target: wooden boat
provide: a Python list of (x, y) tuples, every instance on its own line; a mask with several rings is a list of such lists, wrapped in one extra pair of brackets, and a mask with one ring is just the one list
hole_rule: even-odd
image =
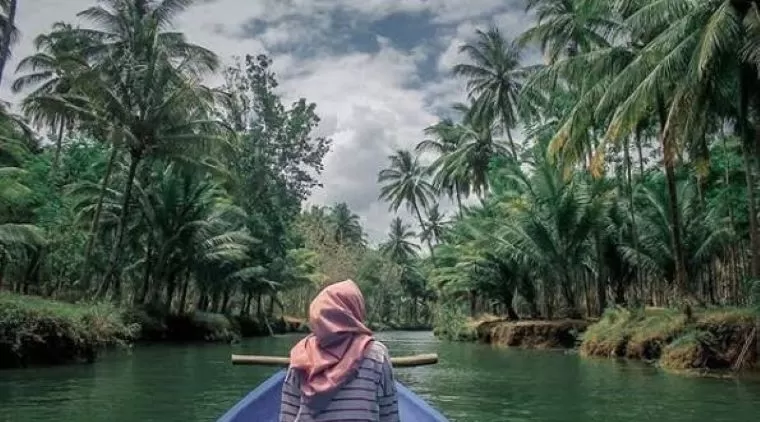
[[(273, 375), (248, 394), (221, 417), (217, 422), (278, 422), (279, 416), (282, 387), (286, 374), (285, 370), (280, 370)], [(401, 422), (447, 422), (446, 418), (439, 412), (399, 382), (396, 382), (399, 404), (400, 418)], [(239, 356), (233, 355), (233, 364), (287, 366), (287, 358), (259, 356)], [(393, 358), (392, 362), (395, 367), (416, 366), (429, 364), (437, 362), (437, 355), (422, 355), (413, 357)]]

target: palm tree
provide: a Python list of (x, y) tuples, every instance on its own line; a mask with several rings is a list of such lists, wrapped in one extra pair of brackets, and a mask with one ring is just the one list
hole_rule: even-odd
[[(433, 187), (426, 177), (426, 170), (410, 151), (398, 149), (394, 154), (389, 156), (390, 166), (380, 171), (377, 182), (382, 183), (380, 199), (390, 202), (389, 209), (395, 212), (404, 204), (407, 208), (415, 213), (420, 227), (424, 229), (424, 221), (419, 208), (427, 208), (433, 196)], [(428, 246), (432, 254), (432, 244), (428, 241)]]
[[(78, 14), (98, 24), (98, 29), (74, 29), (77, 34), (91, 41), (82, 54), (90, 61), (89, 69), (79, 75), (88, 83), (81, 83), (83, 94), (47, 95), (48, 100), (63, 104), (79, 117), (120, 134), (129, 157), (129, 163), (119, 221), (100, 292), (104, 295), (117, 278), (115, 272), (130, 210), (132, 187), (139, 165), (145, 157), (175, 154), (181, 141), (183, 153), (190, 153), (187, 147), (200, 146), (213, 138), (213, 122), (208, 121), (206, 116), (210, 115), (213, 96), (211, 91), (197, 82), (202, 76), (216, 68), (218, 60), (212, 52), (187, 42), (183, 34), (164, 31), (174, 16), (193, 2), (189, 1), (134, 2), (123, 0), (105, 0), (103, 6), (95, 6)], [(78, 105), (83, 98), (86, 105)]]
[(363, 244), (364, 239), (364, 234), (359, 220), (359, 216), (352, 212), (346, 203), (342, 202), (335, 205), (332, 209), (329, 218), (334, 234), (335, 241), (340, 244), (352, 244), (359, 245)]
[(471, 44), (466, 44), (460, 47), (460, 52), (465, 53), (471, 63), (456, 64), (453, 69), (454, 74), (466, 78), (468, 93), (474, 105), (476, 116), (486, 121), (490, 121), (494, 117), (499, 118), (504, 131), (507, 135), (513, 159), (517, 161), (518, 151), (512, 137), (511, 130), (516, 126), (517, 120), (516, 105), (522, 82), (526, 74), (520, 63), (520, 50), (516, 43), (506, 41), (497, 28), (493, 27), (486, 31), (476, 30), (478, 40)]
[(75, 83), (79, 73), (85, 69), (86, 63), (80, 55), (84, 47), (82, 40), (78, 39), (70, 24), (58, 22), (53, 25), (52, 31), (48, 34), (39, 35), (34, 42), (37, 53), (22, 59), (18, 65), (16, 72), (26, 72), (14, 81), (12, 87), (13, 91), (17, 93), (32, 88), (33, 90), (24, 99), (22, 107), (26, 115), (35, 123), (48, 126), (57, 133), (55, 154), (51, 171), (54, 175), (59, 165), (62, 141), (66, 127), (70, 125), (71, 114), (65, 110), (41, 99), (46, 95), (67, 94), (76, 88)]
[(460, 216), (462, 212), (462, 196), (469, 196), (470, 187), (466, 172), (450, 173), (443, 171), (442, 167), (445, 162), (447, 156), (455, 152), (459, 147), (462, 139), (460, 127), (450, 119), (445, 119), (424, 129), (425, 134), (432, 137), (422, 141), (414, 148), (417, 153), (431, 152), (436, 155), (436, 159), (431, 165), (429, 170), (434, 173), (433, 185), (436, 191), (444, 191), (451, 198), (455, 198)]
[(399, 216), (392, 220), (388, 234), (389, 238), (385, 243), (381, 244), (380, 251), (394, 262), (402, 265), (409, 262), (412, 258), (416, 256), (420, 248), (417, 244), (412, 241), (416, 234), (409, 225), (405, 224)]
[(539, 44), (542, 52), (547, 58), (548, 65), (554, 64), (562, 55), (571, 56), (609, 45), (607, 37), (617, 26), (615, 22), (609, 18), (606, 12), (611, 8), (607, 2), (595, 0), (526, 0), (526, 11), (533, 11), (537, 18), (537, 23), (523, 33), (519, 39), (520, 44), (534, 42)]
[(489, 190), (488, 173), (491, 162), (495, 158), (509, 155), (508, 149), (500, 139), (494, 137), (496, 121), (477, 118), (471, 119), (467, 118), (455, 128), (459, 140), (457, 148), (452, 152), (438, 158), (432, 167), (437, 169), (436, 184), (443, 186), (449, 186), (457, 182), (467, 180), (470, 189), (482, 198)]
[(431, 208), (427, 210), (427, 220), (421, 234), (421, 239), (424, 241), (432, 241), (436, 243), (439, 243), (443, 235), (446, 226), (445, 215), (439, 211), (439, 204), (435, 204)]

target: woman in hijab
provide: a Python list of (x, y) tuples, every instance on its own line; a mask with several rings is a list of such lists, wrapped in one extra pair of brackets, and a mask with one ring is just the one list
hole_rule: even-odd
[(364, 325), (365, 311), (364, 299), (357, 285), (351, 279), (325, 287), (311, 303), (309, 311), (309, 322), (312, 333), (294, 346), (290, 353), (290, 365), (283, 387), (280, 418), (280, 422), (374, 421), (381, 422), (399, 422), (397, 397), (392, 368), (387, 348), (373, 337), (371, 330)]

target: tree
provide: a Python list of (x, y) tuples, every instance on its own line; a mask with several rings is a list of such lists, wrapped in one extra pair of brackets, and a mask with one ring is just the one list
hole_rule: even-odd
[[(394, 154), (388, 157), (390, 161), (389, 167), (380, 171), (377, 182), (383, 184), (379, 198), (390, 202), (390, 210), (397, 211), (403, 203), (409, 209), (415, 213), (420, 227), (424, 228), (424, 221), (419, 207), (427, 208), (433, 195), (433, 187), (426, 179), (426, 172), (414, 155), (409, 150), (396, 150)], [(432, 244), (428, 241), (429, 251), (433, 253)]]

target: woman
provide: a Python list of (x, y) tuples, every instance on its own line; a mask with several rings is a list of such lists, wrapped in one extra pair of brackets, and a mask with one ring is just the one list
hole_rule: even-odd
[(280, 418), (280, 422), (371, 421), (381, 422), (399, 422), (397, 397), (392, 368), (386, 347), (374, 339), (371, 331), (364, 325), (365, 311), (364, 299), (357, 285), (351, 279), (328, 286), (320, 292), (310, 305), (309, 322), (312, 333), (297, 344), (290, 352), (290, 366), (283, 387)]

